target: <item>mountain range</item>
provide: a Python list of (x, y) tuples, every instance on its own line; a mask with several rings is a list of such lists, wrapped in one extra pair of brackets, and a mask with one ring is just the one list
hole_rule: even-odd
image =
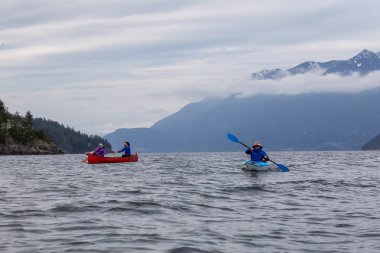
[(347, 60), (334, 60), (323, 62), (308, 61), (286, 70), (282, 70), (278, 68), (274, 69), (266, 69), (256, 72), (252, 74), (252, 79), (257, 80), (267, 80), (280, 79), (288, 76), (307, 73), (320, 72), (324, 75), (330, 74), (349, 75), (356, 73), (358, 73), (361, 75), (365, 75), (373, 71), (380, 70), (380, 52), (376, 53), (365, 49), (358, 54), (351, 58)]
[[(249, 145), (256, 140), (261, 140), (266, 148), (270, 150), (360, 150), (364, 143), (380, 133), (380, 89), (376, 88), (358, 93), (310, 93), (295, 95), (256, 95), (249, 97), (232, 96), (225, 98), (218, 98), (208, 99), (187, 105), (177, 112), (157, 122), (150, 128), (119, 129), (114, 132), (104, 136), (111, 144), (115, 148), (121, 147), (123, 142), (127, 140), (131, 142), (132, 149), (139, 152), (178, 152), (237, 151), (242, 150), (242, 146), (230, 142), (226, 137), (226, 133), (231, 133), (239, 137), (241, 141)], [(330, 61), (325, 63), (301, 64), (286, 72), (297, 74), (307, 73), (307, 66), (318, 64), (319, 68), (324, 68), (323, 74), (336, 73), (344, 75), (355, 72), (360, 68), (359, 73), (363, 75), (380, 69), (379, 55), (364, 49), (361, 53), (346, 61)]]
[(232, 97), (221, 99), (211, 99), (189, 104), (176, 113), (159, 121), (150, 128), (119, 129), (112, 133), (105, 136), (113, 147), (121, 146), (124, 140), (129, 140), (135, 150), (147, 152), (221, 151), (237, 151), (242, 147), (228, 141), (225, 136), (229, 131), (250, 145), (256, 139), (261, 140), (270, 150), (359, 150), (363, 144), (380, 132), (380, 115), (377, 110), (380, 106), (380, 88), (356, 94), (324, 93), (293, 95), (260, 95), (244, 98)]
[(380, 150), (380, 134), (376, 136), (362, 146), (362, 150)]

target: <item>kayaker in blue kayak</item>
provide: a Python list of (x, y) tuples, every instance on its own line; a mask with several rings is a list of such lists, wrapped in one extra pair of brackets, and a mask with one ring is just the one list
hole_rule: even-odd
[(123, 149), (119, 150), (118, 153), (124, 152), (125, 153), (121, 156), (124, 157), (131, 156), (131, 151), (130, 144), (127, 140), (125, 143), (124, 141), (124, 145)]
[(105, 153), (105, 151), (104, 147), (102, 143), (99, 143), (99, 144), (96, 150), (92, 152), (86, 154), (90, 154), (104, 157)]
[(269, 158), (267, 154), (262, 150), (263, 147), (259, 141), (257, 141), (252, 145), (253, 146), (245, 151), (246, 154), (250, 154), (251, 158), (252, 161), (259, 162), (265, 162), (269, 160)]

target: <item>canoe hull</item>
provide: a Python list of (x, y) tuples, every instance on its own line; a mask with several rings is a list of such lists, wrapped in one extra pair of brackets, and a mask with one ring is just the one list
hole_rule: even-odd
[(279, 169), (275, 164), (271, 164), (266, 162), (255, 162), (251, 160), (246, 160), (243, 165), (243, 168), (241, 169), (248, 171), (266, 171), (275, 170), (279, 170)]
[(127, 157), (103, 157), (90, 154), (87, 155), (87, 162), (88, 164), (105, 163), (119, 163), (132, 162), (136, 162), (138, 161), (138, 157), (137, 153)]

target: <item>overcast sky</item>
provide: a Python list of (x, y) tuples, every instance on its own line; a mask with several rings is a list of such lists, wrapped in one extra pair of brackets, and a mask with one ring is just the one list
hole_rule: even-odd
[(359, 80), (357, 76), (341, 78), (336, 76), (326, 77), (317, 83), (315, 74), (304, 78), (290, 77), (278, 82), (253, 82), (250, 78), (250, 73), (269, 68), (287, 69), (307, 60), (321, 61), (349, 59), (365, 48), (375, 52), (380, 51), (380, 23), (379, 18), (380, 0), (336, 0), (316, 1), (294, 0), (192, 0), (67, 0), (63, 1), (47, 0), (0, 0), (0, 97), (12, 112), (24, 113), (29, 110), (36, 116), (52, 119), (86, 133), (103, 135), (119, 128), (149, 127), (156, 121), (177, 111), (186, 104), (214, 96), (225, 96), (238, 92), (248, 95), (261, 91), (268, 93), (299, 93), (313, 91), (332, 91), (353, 92), (379, 85), (380, 75), (373, 74)]

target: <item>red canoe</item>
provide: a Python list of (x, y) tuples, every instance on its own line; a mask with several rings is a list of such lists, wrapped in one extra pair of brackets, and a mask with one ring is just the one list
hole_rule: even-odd
[(87, 155), (87, 161), (85, 161), (89, 164), (102, 163), (113, 163), (132, 162), (136, 162), (138, 161), (138, 157), (137, 153), (134, 153), (133, 155), (126, 157), (103, 157), (90, 154)]

